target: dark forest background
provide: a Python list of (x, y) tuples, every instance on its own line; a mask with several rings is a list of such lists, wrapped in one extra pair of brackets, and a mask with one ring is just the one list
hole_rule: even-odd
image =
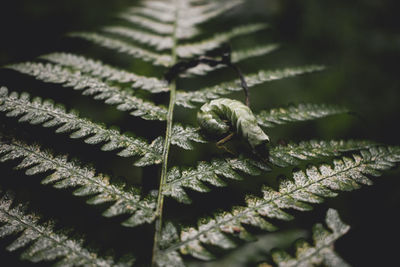
[[(400, 37), (397, 1), (367, 0), (362, 1), (334, 0), (250, 0), (246, 5), (246, 9), (237, 10), (229, 22), (236, 25), (253, 21), (267, 21), (273, 27), (266, 35), (247, 39), (245, 44), (239, 41), (233, 43), (233, 47), (250, 46), (254, 43), (276, 42), (281, 44), (281, 50), (261, 59), (249, 60), (240, 66), (247, 73), (262, 66), (273, 68), (317, 63), (329, 66), (325, 72), (268, 84), (268, 90), (258, 90), (254, 102), (255, 107), (273, 107), (279, 104), (306, 102), (342, 104), (353, 110), (357, 116), (341, 116), (325, 119), (312, 124), (300, 123), (295, 126), (274, 130), (273, 134), (285, 140), (301, 140), (314, 138), (327, 139), (368, 139), (388, 144), (399, 145), (400, 85), (399, 71), (400, 53)], [(2, 1), (0, 8), (0, 65), (33, 59), (41, 54), (58, 51), (90, 50), (89, 46), (82, 48), (81, 44), (67, 41), (63, 34), (71, 31), (92, 30), (117, 21), (115, 14), (138, 1), (128, 0), (100, 1), (96, 0), (35, 0)], [(343, 219), (353, 230), (337, 243), (337, 250), (347, 261), (355, 266), (395, 266), (398, 261), (398, 241), (400, 237), (400, 220), (397, 215), (400, 209), (400, 173), (398, 169), (387, 173), (382, 178), (374, 179), (374, 186), (343, 194), (338, 198), (327, 201), (327, 206), (337, 207)], [(3, 254), (6, 243), (1, 242), (0, 264), (6, 259), (18, 265), (17, 254)], [(295, 222), (307, 224), (308, 217), (321, 213), (323, 208), (317, 208), (312, 212), (301, 214)], [(29, 90), (25, 88), (12, 88), (8, 72), (1, 72), (0, 85), (7, 85), (12, 89)], [(105, 121), (114, 119), (116, 115), (108, 107)], [(222, 30), (222, 25), (210, 22), (209, 27)], [(95, 110), (91, 117), (102, 118)]]

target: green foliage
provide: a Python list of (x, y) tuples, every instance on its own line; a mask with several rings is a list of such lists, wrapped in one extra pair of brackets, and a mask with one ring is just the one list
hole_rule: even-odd
[(87, 200), (87, 204), (96, 205), (107, 203), (113, 204), (102, 214), (107, 217), (112, 217), (124, 214), (129, 214), (132, 216), (121, 224), (125, 226), (131, 227), (145, 223), (153, 222), (154, 218), (155, 199), (150, 196), (146, 199), (141, 200), (140, 192), (136, 188), (127, 189), (123, 189), (127, 186), (123, 184), (111, 184), (110, 177), (106, 175), (97, 173), (93, 168), (82, 166), (76, 161), (69, 161), (66, 156), (53, 156), (50, 152), (43, 150), (38, 145), (30, 145), (17, 141), (7, 141), (4, 137), (0, 144), (0, 162), (4, 162), (17, 159), (24, 159), (17, 165), (17, 169), (26, 169), (25, 174), (30, 176), (51, 171), (53, 172), (42, 180), (42, 184), (51, 184), (56, 188), (61, 189), (71, 187), (76, 188), (73, 193), (75, 196), (90, 196), (91, 198)]
[[(333, 251), (333, 243), (349, 231), (350, 227), (341, 221), (336, 210), (329, 209), (326, 216), (326, 224), (332, 232), (330, 232), (321, 224), (315, 224), (312, 231), (313, 233), (314, 247), (304, 240), (298, 240), (295, 244), (296, 252), (296, 256), (293, 257), (283, 250), (277, 249), (271, 252), (273, 260), (278, 267), (301, 266), (313, 266), (322, 264), (325, 266), (350, 266)], [(259, 264), (259, 267), (266, 266), (271, 266), (267, 264), (269, 263)]]
[[(199, 25), (214, 19), (222, 20), (227, 16), (238, 16), (233, 12), (243, 1), (168, 0), (164, 1), (144, 1), (140, 6), (129, 8), (119, 16), (125, 24), (103, 27), (100, 32), (78, 32), (68, 34), (94, 44), (133, 61), (132, 68), (112, 65), (96, 58), (69, 52), (59, 52), (40, 56), (36, 62), (9, 64), (5, 68), (33, 77), (41, 83), (57, 88), (61, 86), (71, 88), (133, 116), (118, 125), (123, 129), (133, 129), (135, 136), (79, 116), (77, 111), (38, 97), (31, 99), (28, 93), (10, 91), (4, 87), (0, 88), (0, 114), (9, 118), (5, 123), (1, 122), (0, 161), (15, 165), (29, 176), (40, 175), (42, 184), (49, 184), (58, 189), (71, 190), (73, 195), (85, 197), (89, 205), (97, 205), (110, 220), (131, 228), (133, 234), (120, 241), (135, 244), (134, 254), (141, 266), (184, 266), (190, 257), (203, 260), (215, 259), (254, 239), (254, 232), (273, 231), (278, 229), (275, 222), (295, 219), (295, 214), (289, 210), (308, 211), (325, 199), (337, 196), (340, 192), (358, 189), (362, 185), (371, 185), (371, 176), (379, 176), (400, 161), (400, 147), (379, 144), (371, 141), (343, 140), (308, 140), (283, 144), (274, 143), (280, 137), (267, 134), (272, 137), (264, 154), (255, 153), (245, 146), (252, 137), (248, 133), (257, 129), (275, 127), (301, 121), (312, 121), (330, 116), (349, 113), (349, 109), (331, 104), (296, 104), (262, 111), (250, 110), (238, 101), (220, 97), (243, 90), (239, 79), (228, 81), (209, 79), (209, 86), (195, 90), (190, 87), (182, 88), (179, 78), (188, 78), (190, 86), (207, 77), (202, 76), (214, 71), (225, 72), (226, 66), (219, 65), (214, 67), (202, 64), (178, 75), (178, 80), (167, 84), (160, 74), (180, 61), (212, 51), (225, 42), (263, 34), (268, 27), (266, 23), (226, 24), (226, 29), (214, 34), (212, 27)], [(91, 266), (132, 265), (129, 261), (117, 263), (82, 247), (82, 241), (71, 240), (69, 233), (55, 231), (53, 226), (26, 212), (22, 206), (12, 207), (11, 197), (7, 192), (0, 202), (0, 236), (23, 234), (7, 249), (14, 250), (34, 242), (23, 254), (23, 258), (35, 261), (58, 259), (57, 265), (73, 266), (78, 265)], [(90, 155), (94, 168), (69, 158), (80, 157), (80, 149), (70, 149), (70, 155), (57, 155), (47, 149), (45, 144), (30, 145), (18, 127), (30, 128), (30, 124), (54, 129), (56, 133), (68, 133), (70, 138), (79, 139), (104, 151), (111, 151), (122, 157), (135, 158), (133, 177), (115, 178), (95, 171), (122, 168), (104, 161), (104, 166), (96, 166), (98, 155)], [(319, 225), (314, 228), (314, 248), (304, 242), (297, 243), (297, 254), (295, 258), (280, 250), (272, 252), (273, 262), (279, 266), (305, 266), (342, 263), (331, 247), (332, 243), (349, 229), (339, 219), (335, 211), (329, 210), (326, 222), (332, 232)], [(212, 153), (214, 142), (202, 134), (199, 125), (192, 122), (200, 106), (212, 100), (216, 103), (227, 101), (231, 104), (217, 112), (235, 114), (235, 120), (228, 116), (220, 118), (230, 120), (225, 133), (234, 132), (236, 136), (237, 153)], [(287, 78), (323, 70), (324, 66), (310, 65), (275, 70), (263, 69), (244, 75), (249, 87)], [(234, 48), (231, 61), (235, 64), (250, 58), (259, 58), (279, 48), (279, 44), (260, 44), (253, 47)], [(206, 202), (217, 187), (219, 192), (218, 198), (229, 203)], [(203, 201), (210, 206), (200, 212), (198, 196), (187, 191), (202, 193)], [(251, 123), (247, 125), (238, 111), (244, 107), (251, 116)], [(17, 120), (16, 129), (8, 128), (7, 122)], [(34, 140), (39, 138), (33, 130), (29, 137)], [(51, 151), (57, 151), (60, 145), (54, 142)], [(161, 125), (166, 128), (165, 132), (154, 131)], [(132, 178), (144, 186), (132, 186)], [(147, 240), (152, 240), (153, 250), (146, 245)], [(268, 137), (263, 136), (259, 141), (264, 145)], [(194, 167), (183, 167), (183, 160)], [(251, 141), (250, 145), (253, 149), (259, 143)], [(199, 154), (189, 153), (184, 150), (193, 150)], [(45, 137), (54, 135), (49, 130)], [(102, 153), (102, 157), (107, 158), (110, 154)], [(113, 235), (114, 227), (108, 234)]]
[(26, 205), (13, 205), (14, 193), (6, 192), (0, 200), (0, 222), (4, 224), (0, 229), (0, 238), (19, 234), (19, 237), (6, 248), (9, 251), (15, 251), (25, 247), (29, 246), (21, 255), (22, 259), (34, 262), (48, 261), (57, 260), (57, 266), (132, 266), (133, 259), (128, 260), (118, 263), (109, 258), (101, 258), (95, 253), (90, 251), (82, 246), (84, 240), (75, 240), (68, 237), (66, 231), (55, 231), (54, 221), (41, 222), (40, 217), (34, 214), (26, 212)]
[(230, 236), (247, 241), (252, 240), (251, 234), (245, 229), (244, 224), (267, 231), (273, 231), (277, 228), (265, 219), (270, 218), (284, 220), (292, 220), (293, 216), (282, 209), (295, 209), (301, 211), (306, 211), (312, 209), (311, 204), (317, 204), (322, 202), (324, 198), (337, 196), (337, 191), (350, 191), (359, 188), (361, 184), (371, 185), (371, 180), (365, 175), (380, 176), (382, 171), (389, 169), (396, 163), (400, 161), (400, 147), (374, 147), (367, 150), (361, 150), (359, 154), (354, 154), (352, 158), (344, 157), (333, 161), (333, 166), (322, 164), (308, 167), (305, 171), (296, 171), (292, 173), (292, 179), (281, 179), (278, 192), (268, 186), (264, 186), (261, 191), (263, 198), (248, 194), (245, 198), (246, 206), (234, 206), (230, 212), (224, 211), (215, 213), (212, 217), (199, 218), (197, 227), (184, 227), (181, 232), (179, 240), (165, 250), (165, 253), (179, 249), (182, 254), (189, 254), (194, 257), (205, 260), (214, 259), (213, 253), (207, 249), (205, 245), (218, 247), (225, 250), (234, 248), (238, 245)]

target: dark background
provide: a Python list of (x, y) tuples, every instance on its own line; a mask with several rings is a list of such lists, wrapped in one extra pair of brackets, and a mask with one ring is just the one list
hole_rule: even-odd
[[(267, 90), (258, 90), (254, 99), (254, 109), (267, 108), (294, 102), (333, 103), (347, 105), (361, 117), (342, 116), (330, 118), (314, 123), (300, 123), (293, 127), (273, 130), (271, 135), (294, 141), (313, 138), (328, 139), (351, 138), (372, 140), (388, 144), (399, 145), (399, 115), (400, 83), (398, 71), (400, 44), (398, 9), (395, 1), (366, 0), (362, 1), (332, 0), (273, 0), (267, 1), (248, 1), (246, 8), (235, 12), (228, 22), (234, 25), (251, 21), (268, 21), (273, 28), (264, 36), (259, 36), (255, 39), (248, 38), (245, 45), (239, 41), (233, 42), (233, 48), (260, 42), (277, 42), (281, 44), (281, 50), (261, 59), (246, 61), (241, 66), (245, 72), (252, 72), (261, 66), (270, 68), (302, 65), (314, 63), (327, 65), (328, 69), (322, 73), (271, 83), (266, 86)], [(109, 1), (87, 0), (61, 0), (57, 1), (43, 0), (16, 0), (2, 2), (0, 10), (0, 65), (33, 59), (41, 54), (57, 51), (73, 51), (77, 47), (82, 53), (91, 48), (63, 38), (66, 32), (81, 30), (94, 30), (104, 25), (117, 21), (114, 15), (136, 1), (121, 0)], [(400, 192), (399, 171), (391, 171), (375, 181), (375, 185), (344, 194), (312, 212), (300, 215), (298, 220), (306, 225), (311, 223), (310, 214), (320, 218), (326, 206), (337, 207), (345, 222), (352, 226), (352, 231), (337, 243), (337, 250), (347, 261), (355, 266), (394, 266), (397, 260), (400, 220), (396, 216), (400, 206)], [(96, 120), (115, 123), (124, 121), (125, 117), (107, 107), (104, 113), (98, 113), (104, 105), (88, 108), (85, 102), (74, 102), (74, 95), (47, 94), (51, 87), (28, 80), (19, 81), (19, 76), (2, 71), (0, 75), (3, 84), (15, 90), (31, 90), (32, 94), (50, 97), (69, 106), (83, 109), (83, 114)], [(44, 191), (46, 197), (62, 197), (66, 198), (65, 209), (69, 205), (80, 206), (79, 200), (68, 204), (70, 193), (54, 193), (51, 188), (42, 189), (35, 181), (27, 181), (25, 187)], [(62, 207), (48, 210), (49, 214), (58, 213), (57, 217), (74, 225), (79, 219), (79, 215), (91, 216), (86, 208), (70, 212), (76, 218), (68, 218)], [(9, 170), (11, 165), (2, 166), (2, 180), (15, 174)], [(17, 263), (17, 254), (1, 253), (1, 257)], [(123, 57), (108, 61), (120, 61), (121, 65), (131, 67), (137, 63), (129, 65)], [(90, 153), (96, 153), (94, 149), (82, 153), (90, 163)], [(94, 211), (93, 216), (107, 226), (110, 222), (100, 218)], [(19, 187), (16, 183), (2, 181), (3, 186)], [(225, 25), (207, 23), (217, 31)], [(48, 200), (38, 199), (36, 205), (40, 206)], [(116, 171), (120, 176), (132, 170)], [(56, 141), (61, 143), (69, 139), (60, 137)], [(118, 234), (122, 237), (128, 233), (122, 229)], [(27, 81), (32, 83), (31, 88), (24, 88)], [(66, 151), (69, 144), (57, 148)], [(101, 55), (110, 55), (101, 51), (93, 51)], [(114, 159), (115, 165), (125, 163)], [(4, 248), (7, 242), (1, 241), (0, 246)], [(87, 232), (87, 225), (82, 227), (82, 232)], [(142, 69), (143, 74), (152, 70)], [(32, 93), (37, 86), (39, 93)], [(71, 144), (79, 148), (79, 142)], [(3, 115), (0, 119), (9, 122)], [(34, 129), (39, 134), (43, 133), (38, 129)], [(95, 161), (105, 160), (97, 157)], [(93, 242), (100, 241), (93, 237)]]

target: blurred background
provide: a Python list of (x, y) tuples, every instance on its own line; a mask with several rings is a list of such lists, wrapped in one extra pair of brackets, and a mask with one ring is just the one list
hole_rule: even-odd
[[(334, 0), (248, 0), (244, 8), (233, 10), (223, 23), (207, 22), (207, 29), (215, 32), (226, 29), (233, 25), (258, 21), (270, 22), (271, 29), (257, 36), (231, 42), (234, 49), (267, 42), (280, 44), (280, 50), (264, 57), (243, 62), (240, 66), (245, 73), (250, 73), (260, 68), (274, 68), (316, 64), (323, 64), (329, 67), (324, 72), (276, 82), (255, 87), (253, 97), (254, 109), (270, 108), (291, 103), (307, 102), (341, 104), (353, 110), (357, 116), (338, 116), (311, 123), (301, 123), (291, 126), (273, 129), (271, 135), (278, 139), (299, 141), (313, 138), (326, 139), (368, 139), (388, 144), (399, 145), (400, 85), (399, 73), (400, 51), (400, 24), (397, 1), (367, 0), (360, 1)], [(32, 60), (39, 55), (56, 51), (74, 51), (77, 47), (81, 53), (87, 52), (110, 63), (117, 63), (127, 68), (138, 69), (141, 75), (154, 71), (143, 63), (132, 63), (123, 56), (113, 58), (103, 50), (93, 50), (89, 45), (66, 40), (64, 34), (71, 31), (92, 30), (117, 21), (115, 15), (138, 1), (128, 0), (101, 1), (97, 0), (35, 0), (13, 0), (2, 4), (0, 11), (0, 65), (22, 61)], [(344, 259), (355, 266), (394, 266), (397, 259), (398, 248), (396, 244), (400, 237), (400, 220), (396, 216), (400, 206), (400, 171), (394, 170), (375, 180), (375, 185), (342, 195), (310, 213), (299, 215), (299, 221), (304, 221), (305, 226), (314, 220), (308, 219), (311, 213), (320, 218), (327, 206), (334, 206), (338, 209), (344, 221), (352, 226), (352, 231), (337, 243), (337, 250)], [(82, 109), (83, 114), (106, 123), (123, 122), (126, 118), (107, 107), (104, 113), (99, 113), (99, 109), (88, 107), (86, 102), (78, 103), (73, 100), (73, 96), (54, 93), (48, 96), (73, 107)], [(0, 72), (0, 85), (13, 85), (12, 89), (29, 90), (22, 87), (26, 82), (18, 84), (19, 78), (8, 72)], [(202, 86), (189, 81), (181, 81), (185, 87)], [(185, 120), (185, 114), (178, 109), (177, 118)], [(189, 165), (193, 155), (184, 163)], [(6, 256), (13, 260), (15, 255)], [(117, 175), (125, 175), (123, 170)], [(100, 103), (98, 108), (105, 108)], [(177, 162), (184, 159), (178, 157)], [(1, 248), (6, 247), (0, 242)]]

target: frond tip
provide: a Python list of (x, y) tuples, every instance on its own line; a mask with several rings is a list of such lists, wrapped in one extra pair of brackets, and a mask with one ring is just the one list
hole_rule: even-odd
[(0, 198), (0, 221), (3, 225), (0, 228), (0, 238), (19, 234), (19, 237), (6, 248), (9, 251), (15, 251), (28, 246), (22, 253), (21, 258), (34, 262), (49, 261), (57, 260), (57, 266), (131, 266), (133, 263), (133, 258), (129, 261), (116, 263), (113, 259), (107, 258), (102, 258), (95, 253), (83, 247), (84, 240), (77, 240), (71, 239), (65, 234), (60, 231), (55, 231), (54, 222), (50, 222), (44, 223), (40, 222), (40, 217), (34, 214), (27, 214), (25, 210), (27, 205), (13, 205), (14, 197), (11, 192), (7, 192)]
[[(349, 231), (350, 227), (342, 222), (340, 219), (337, 211), (333, 209), (329, 209), (326, 216), (326, 224), (332, 232), (328, 230), (321, 224), (314, 225), (313, 230), (313, 235), (314, 247), (304, 240), (298, 240), (295, 244), (296, 254), (294, 257), (283, 250), (277, 249), (271, 251), (272, 259), (278, 267), (296, 267), (294, 266), (310, 267), (323, 264), (323, 266), (331, 267), (340, 266), (345, 267), (349, 266), (345, 261), (336, 254), (333, 248), (333, 243)], [(266, 266), (272, 266), (267, 263), (259, 264), (259, 267)]]

